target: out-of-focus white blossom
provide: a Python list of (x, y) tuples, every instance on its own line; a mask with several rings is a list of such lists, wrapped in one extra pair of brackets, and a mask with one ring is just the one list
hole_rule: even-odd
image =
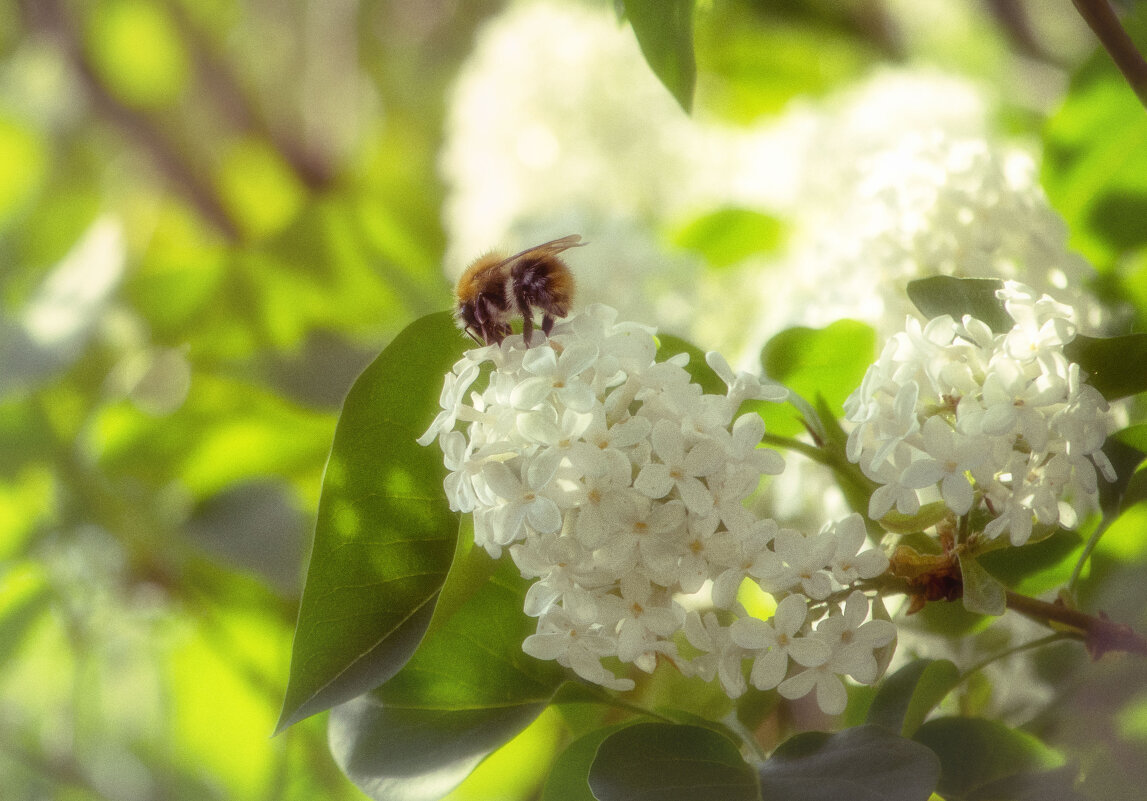
[[(529, 349), (518, 334), (500, 344), (469, 350), (443, 382), (442, 410), (418, 442), (439, 441), (449, 473), (444, 485), (452, 509), (474, 513), (475, 542), (497, 558), (506, 548), (523, 576), (533, 580), (523, 610), (538, 619), (537, 631), (522, 644), (526, 653), (567, 666), (584, 679), (615, 689), (631, 688), (633, 680), (619, 676), (602, 661), (610, 658), (651, 672), (661, 658), (673, 661), (682, 672), (718, 679), (732, 697), (746, 690), (742, 662), (752, 661), (751, 680), (757, 687), (777, 687), (788, 674), (830, 663), (861, 681), (875, 681), (852, 636), (826, 637), (836, 616), (857, 629), (860, 602), (852, 597), (840, 608), (849, 587), (887, 571), (888, 559), (880, 550), (863, 550), (864, 524), (856, 515), (808, 536), (752, 514), (744, 505), (764, 475), (780, 474), (785, 465), (777, 452), (759, 447), (765, 428), (756, 412), (737, 416), (743, 400), (782, 400), (787, 391), (751, 375), (735, 373), (721, 357), (711, 353), (706, 361), (728, 386), (724, 395), (706, 394), (690, 379), (684, 355), (657, 362), (654, 332), (640, 325), (617, 322), (617, 311), (597, 304), (555, 326), (549, 339), (536, 332)], [(753, 620), (737, 600), (737, 589), (749, 578), (781, 600), (773, 621)], [(728, 614), (687, 612), (679, 599), (711, 582), (713, 605)], [(831, 685), (823, 694), (835, 710), (836, 696)], [(475, 387), (488, 364), (486, 385)]]
[(1016, 282), (1007, 281), (998, 293), (1015, 324), (1011, 330), (994, 335), (985, 323), (965, 315), (960, 323), (947, 316), (934, 318), (923, 327), (912, 317), (904, 331), (894, 336), (846, 404), (847, 418), (854, 423), (847, 445), (848, 457), (881, 486), (871, 496), (869, 516), (880, 520), (894, 508), (902, 514), (915, 515), (921, 504), (940, 499), (954, 515), (981, 514), (985, 519), (983, 535), (993, 540), (1006, 532), (1013, 545), (1022, 545), (1032, 536), (1035, 524), (1071, 526), (1097, 503), (1097, 471), (1110, 481), (1115, 479), (1113, 468), (1101, 448), (1108, 430), (1107, 403), (1097, 390), (1083, 382), (1078, 365), (1068, 362), (1062, 348), (1075, 338), (1076, 326), (1069, 308)]

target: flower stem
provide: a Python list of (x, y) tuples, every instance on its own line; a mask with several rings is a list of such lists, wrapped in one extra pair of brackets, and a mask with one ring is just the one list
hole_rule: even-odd
[(1086, 543), (1074, 567), (1066, 586), (1068, 592), (1074, 594), (1076, 586), (1080, 578), (1084, 567), (1101, 538), (1115, 518), (1107, 516), (1097, 527)]

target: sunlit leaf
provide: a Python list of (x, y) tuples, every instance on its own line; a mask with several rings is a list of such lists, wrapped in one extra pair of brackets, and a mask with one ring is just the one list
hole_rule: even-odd
[(947, 314), (958, 322), (965, 315), (969, 315), (988, 325), (995, 334), (1004, 333), (1012, 329), (1014, 323), (995, 292), (1004, 285), (1000, 279), (964, 278), (939, 275), (908, 282), (907, 295), (926, 318), (930, 319)]
[(433, 605), (452, 560), (458, 527), (457, 517), (449, 511), (442, 486), (445, 470), (437, 447), (422, 448), (415, 441), (434, 418), (443, 377), (459, 354), (460, 342), (449, 312), (426, 316), (405, 329), (362, 374), (346, 398), (324, 479), (314, 544), (296, 632), (290, 677), (279, 728), (364, 693), (394, 675), (410, 657), (430, 622)]
[(914, 739), (929, 748), (939, 757), (941, 768), (937, 791), (945, 796), (966, 797), (978, 788), (1009, 776), (1055, 767), (1060, 761), (1055, 754), (1032, 735), (1010, 728), (999, 722), (980, 718), (949, 718), (928, 720), (915, 732)]
[[(807, 399), (822, 397), (835, 418), (842, 414), (844, 401), (860, 384), (867, 369), (875, 357), (875, 333), (869, 325), (844, 318), (821, 329), (795, 327), (784, 330), (772, 337), (761, 352), (761, 363), (766, 375)], [(804, 430), (790, 410), (779, 404), (765, 404), (761, 411), (770, 432), (785, 435), (798, 433)]]
[[(1147, 244), (1147, 230), (1142, 223), (1147, 210), (1147, 116), (1124, 78), (1102, 47), (1073, 77), (1065, 100), (1044, 128), (1043, 183), (1055, 208), (1065, 217), (1074, 245), (1102, 269), (1111, 266), (1117, 256)], [(1136, 12), (1126, 15), (1121, 22), (1142, 51), (1147, 43), (1147, 13), (1141, 5)]]
[(112, 0), (100, 4), (98, 12), (92, 14), (87, 39), (87, 47), (94, 63), (111, 90), (127, 104), (143, 108), (150, 108), (173, 103), (184, 89), (190, 69), (189, 58), (183, 41), (169, 15), (162, 5), (138, 0)]
[(972, 613), (995, 616), (1002, 615), (1006, 610), (1005, 587), (981, 565), (975, 558), (961, 554), (959, 560), (963, 585), (963, 607)]
[(752, 770), (741, 756), (736, 743), (711, 729), (694, 726), (657, 723), (637, 723), (612, 734), (601, 743), (589, 774), (589, 785), (597, 801), (633, 801), (653, 797), (666, 801), (749, 801), (758, 798), (757, 780)]
[(948, 660), (917, 659), (909, 663), (882, 681), (868, 712), (867, 723), (879, 725), (910, 738), (927, 716), (958, 683), (960, 676), (956, 666)]
[(220, 196), (235, 222), (251, 239), (260, 239), (282, 230), (298, 212), (305, 199), (305, 188), (299, 178), (277, 152), (258, 140), (250, 139), (233, 143), (222, 160), (216, 180)]
[(761, 801), (839, 801), (844, 798), (859, 801), (926, 801), (936, 784), (940, 769), (936, 756), (925, 747), (896, 735), (881, 726), (866, 725), (847, 729), (836, 734), (809, 732), (794, 736), (781, 745), (760, 769)]
[(741, 208), (723, 208), (692, 220), (675, 234), (674, 241), (678, 246), (701, 254), (709, 265), (716, 267), (725, 267), (739, 262), (751, 256), (776, 251), (782, 243), (783, 227), (779, 219), (754, 210)]
[(713, 109), (725, 117), (749, 124), (765, 115), (779, 113), (792, 99), (821, 95), (862, 75), (879, 56), (872, 44), (871, 31), (860, 31), (857, 15), (845, 4), (833, 3), (774, 3), (751, 6), (756, 13), (747, 13), (749, 3), (709, 3), (697, 19), (696, 42), (697, 60), (706, 79), (706, 110)]
[(686, 112), (691, 111), (696, 77), (693, 36), (693, 15), (695, 0), (623, 0), (626, 14), (647, 62), (652, 70)]
[(46, 167), (47, 157), (45, 144), (35, 131), (15, 120), (0, 116), (0, 226), (26, 202), (42, 179)]
[[(349, 777), (371, 797), (393, 801), (430, 801), (446, 793), (464, 779), (482, 759), (517, 735), (543, 711), (568, 674), (555, 663), (538, 661), (522, 652), (521, 641), (535, 630), (535, 622), (521, 612), (526, 586), (511, 559), (498, 561), (496, 573), (476, 590), (468, 589), (466, 602), (437, 622), (402, 669), (381, 687), (333, 709), (330, 722), (332, 754)], [(470, 577), (452, 572), (443, 594), (452, 594), (455, 580), (470, 584)], [(483, 551), (474, 557), (491, 561)]]

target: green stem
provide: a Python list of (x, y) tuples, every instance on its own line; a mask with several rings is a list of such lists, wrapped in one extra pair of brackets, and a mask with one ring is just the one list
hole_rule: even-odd
[(1054, 632), (1041, 638), (1014, 646), (996, 654), (974, 665), (963, 672), (960, 676), (956, 686), (965, 682), (973, 676), (995, 662), (1021, 652), (1034, 649), (1072, 637), (1065, 632)]
[(1067, 591), (1073, 595), (1077, 584), (1081, 577), (1082, 571), (1099, 541), (1114, 520), (1109, 515), (1099, 524), (1086, 543), (1074, 567), (1066, 586)]

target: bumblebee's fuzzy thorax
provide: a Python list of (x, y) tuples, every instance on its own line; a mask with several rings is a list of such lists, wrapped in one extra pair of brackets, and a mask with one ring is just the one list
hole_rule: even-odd
[(470, 264), (460, 277), (455, 289), (455, 317), (459, 327), (481, 344), (498, 344), (511, 333), (510, 318), (517, 314), (523, 318), (523, 335), (528, 347), (533, 333), (535, 310), (542, 313), (542, 330), (548, 336), (556, 319), (569, 313), (575, 286), (574, 279), (567, 265), (557, 255), (564, 250), (582, 245), (579, 235), (570, 235), (520, 252), (510, 257), (494, 252), (483, 255)]

